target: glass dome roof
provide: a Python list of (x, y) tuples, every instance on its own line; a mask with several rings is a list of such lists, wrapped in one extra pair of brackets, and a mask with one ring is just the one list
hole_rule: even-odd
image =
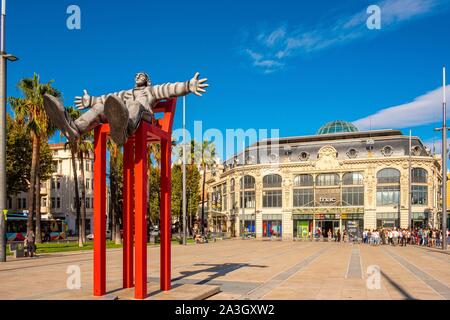
[(318, 135), (327, 134), (337, 133), (346, 132), (356, 132), (358, 131), (357, 127), (350, 123), (349, 122), (337, 120), (338, 121), (334, 121), (327, 123), (320, 128), (317, 133)]

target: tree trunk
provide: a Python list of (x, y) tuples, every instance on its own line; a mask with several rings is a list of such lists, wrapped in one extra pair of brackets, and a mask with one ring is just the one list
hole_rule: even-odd
[(76, 166), (76, 151), (75, 147), (71, 145), (71, 154), (73, 170), (74, 177), (75, 199), (75, 203), (77, 219), (78, 229), (78, 241), (79, 247), (83, 247), (83, 244), (81, 236), (81, 223), (80, 200), (77, 171)]
[(40, 140), (38, 136), (33, 133), (31, 135), (33, 141), (32, 144), (32, 159), (30, 177), (30, 185), (28, 195), (28, 209), (27, 228), (27, 232), (32, 231), (33, 227), (33, 218), (35, 199), (36, 174), (39, 163), (39, 156)]
[(79, 158), (81, 162), (81, 178), (82, 182), (81, 189), (81, 238), (83, 243), (86, 243), (86, 189), (85, 176), (84, 161), (84, 157), (83, 152), (79, 152)]
[(36, 175), (36, 192), (35, 190), (36, 196), (35, 200), (36, 206), (36, 215), (35, 234), (35, 242), (38, 243), (42, 243), (41, 226), (41, 200), (40, 187), (40, 183), (39, 168), (36, 170), (38, 171)]

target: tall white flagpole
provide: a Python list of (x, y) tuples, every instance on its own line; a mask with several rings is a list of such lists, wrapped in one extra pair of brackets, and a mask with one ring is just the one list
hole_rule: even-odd
[(183, 158), (182, 173), (183, 177), (182, 182), (183, 193), (182, 198), (182, 203), (183, 209), (182, 207), (183, 215), (183, 245), (187, 245), (187, 233), (186, 235), (187, 230), (186, 226), (187, 222), (187, 217), (186, 213), (187, 209), (186, 192), (186, 141), (186, 122), (185, 111), (186, 99), (184, 95), (183, 97), (183, 118), (182, 122), (183, 130)]

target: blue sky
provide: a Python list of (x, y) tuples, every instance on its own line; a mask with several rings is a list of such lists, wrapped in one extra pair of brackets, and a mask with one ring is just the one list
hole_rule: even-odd
[[(7, 8), (7, 50), (21, 58), (8, 66), (8, 95), (19, 95), (15, 85), (19, 79), (38, 72), (42, 81), (55, 80), (54, 85), (63, 92), (65, 105), (71, 105), (74, 97), (86, 89), (94, 96), (132, 87), (135, 71), (148, 71), (154, 84), (189, 79), (198, 71), (209, 80), (210, 88), (202, 98), (191, 95), (187, 99), (187, 128), (192, 130), (194, 121), (202, 121), (203, 129), (280, 129), (280, 136), (313, 135), (322, 124), (335, 119), (353, 121), (363, 129), (371, 123), (373, 128), (400, 128), (406, 135), (410, 128), (426, 142), (440, 138), (433, 130), (440, 120), (440, 91), (431, 92), (441, 86), (442, 65), (450, 66), (450, 42), (447, 34), (450, 29), (450, 1), (437, 0), (331, 1), (229, 1), (101, 1), (74, 0), (8, 1)], [(69, 30), (66, 26), (67, 6), (77, 4), (81, 10), (81, 30)], [(367, 7), (373, 4), (381, 7), (381, 30), (370, 30), (366, 27)], [(175, 127), (181, 127), (181, 102), (179, 105)]]

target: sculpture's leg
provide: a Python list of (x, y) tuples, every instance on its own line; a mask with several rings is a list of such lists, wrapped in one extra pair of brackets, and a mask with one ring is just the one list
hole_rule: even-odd
[(124, 146), (123, 181), (123, 287), (128, 288), (133, 287), (133, 231), (134, 191), (134, 142), (131, 137)]
[(161, 290), (166, 291), (170, 290), (171, 284), (171, 208), (171, 141), (161, 140), (161, 190), (160, 213), (160, 225), (161, 235), (160, 239), (161, 243), (160, 258), (160, 286)]
[(84, 113), (77, 119), (74, 122), (80, 133), (83, 134), (95, 128), (102, 123), (106, 123), (107, 121), (104, 115), (104, 104), (97, 103), (90, 109)]
[(135, 299), (144, 299), (147, 295), (147, 219), (146, 221), (147, 206), (147, 129), (146, 123), (142, 123), (135, 135), (135, 219), (135, 252), (136, 256), (135, 261)]
[(151, 123), (153, 113), (149, 110), (145, 108), (142, 104), (136, 101), (130, 101), (127, 103), (127, 107), (129, 114), (128, 127), (127, 129), (128, 135), (132, 135), (136, 130), (139, 126), (142, 120), (145, 120)]
[(106, 141), (107, 137), (106, 132), (102, 131), (102, 127), (100, 126), (95, 128), (94, 137), (95, 158), (94, 159), (94, 173), (95, 177), (94, 182), (94, 285), (94, 296), (103, 296), (106, 292)]

